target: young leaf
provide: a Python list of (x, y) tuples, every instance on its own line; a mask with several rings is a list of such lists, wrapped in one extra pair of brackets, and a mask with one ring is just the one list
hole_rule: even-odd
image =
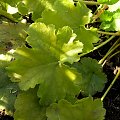
[(120, 9), (117, 10), (113, 12), (107, 11), (105, 11), (100, 17), (100, 18), (102, 22), (100, 28), (107, 31), (120, 31)]
[(114, 4), (120, 0), (97, 0), (99, 3), (104, 4), (108, 4), (109, 5)]
[(47, 115), (48, 119), (46, 120), (89, 120), (87, 119), (92, 120), (103, 120), (105, 115), (105, 109), (104, 109), (101, 101), (100, 100), (100, 99), (93, 100), (92, 97), (88, 97), (90, 98), (84, 98), (80, 100), (79, 100), (74, 104), (73, 105), (67, 101), (65, 100), (60, 100), (57, 105), (57, 103), (54, 103), (47, 108)]
[(81, 59), (80, 63), (76, 63), (75, 62), (74, 67), (78, 68), (77, 69), (82, 75), (81, 85), (80, 86), (82, 94), (87, 96), (92, 95), (94, 95), (97, 91), (100, 92), (102, 91), (105, 85), (106, 81), (106, 76), (102, 71), (101, 66), (102, 65), (98, 64), (97, 60), (90, 58), (84, 58), (82, 59)]
[(15, 108), (16, 110), (14, 114), (14, 119), (17, 120), (46, 120), (46, 107), (43, 107), (39, 105), (39, 100), (36, 94), (37, 90), (36, 87), (35, 89), (31, 89), (25, 92), (21, 92), (17, 97), (16, 101), (15, 102)]
[(18, 85), (16, 83), (12, 83), (7, 75), (7, 73), (5, 69), (6, 68), (0, 67), (0, 109), (4, 110), (5, 109), (6, 114), (11, 115), (13, 115), (14, 109), (14, 104), (16, 97), (17, 94), (19, 89), (18, 90)]
[[(12, 62), (10, 66), (8, 68), (9, 71), (16, 79), (13, 81), (18, 82), (19, 79), (19, 85), (22, 90), (26, 90), (30, 88), (35, 88), (36, 84), (40, 84), (38, 95), (41, 99), (40, 98), (40, 103), (47, 104), (58, 101), (60, 99), (65, 98), (68, 94), (71, 96), (75, 97), (75, 95), (79, 93), (80, 88), (79, 87), (79, 82), (81, 79), (81, 75), (74, 69), (69, 67), (62, 63), (61, 63), (60, 59), (61, 53), (65, 54), (61, 47), (64, 43), (63, 41), (59, 41), (59, 38), (62, 38), (63, 33), (68, 34), (71, 36), (67, 38), (72, 38), (70, 37), (73, 36), (69, 32), (72, 30), (68, 27), (66, 27), (66, 32), (64, 27), (63, 31), (59, 30), (59, 34), (55, 35), (55, 30), (53, 25), (50, 25), (46, 26), (45, 24), (41, 23), (35, 23), (30, 26), (29, 31), (29, 33), (28, 31), (29, 36), (27, 39), (28, 43), (29, 42), (33, 49), (29, 49), (25, 47), (20, 48), (16, 50), (15, 56), (16, 60)], [(70, 40), (64, 37), (67, 35), (63, 36), (63, 39), (67, 39), (67, 40), (64, 41)], [(75, 45), (71, 50), (71, 51), (75, 49)], [(57, 50), (57, 55), (60, 57), (56, 57), (56, 52)], [(56, 43), (61, 43), (60, 46)], [(57, 35), (59, 36), (57, 40)], [(79, 51), (76, 51), (75, 54)], [(69, 58), (72, 56), (68, 56)]]
[(46, 24), (53, 24), (57, 27), (55, 28), (60, 28), (64, 26), (69, 26), (74, 29), (79, 28), (80, 25), (84, 25), (88, 23), (90, 20), (90, 14), (91, 16), (90, 12), (92, 12), (86, 7), (84, 3), (81, 3), (83, 2), (77, 4), (77, 6), (74, 6), (74, 4), (73, 0), (56, 0), (53, 5), (53, 9), (45, 9), (42, 14), (42, 19), (41, 17), (40, 21), (45, 23)]

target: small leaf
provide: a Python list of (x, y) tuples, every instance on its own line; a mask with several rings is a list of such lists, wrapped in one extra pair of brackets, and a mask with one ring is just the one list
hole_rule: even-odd
[(39, 100), (36, 94), (37, 90), (37, 88), (33, 89), (31, 89), (25, 92), (21, 92), (17, 97), (15, 104), (15, 108), (16, 110), (14, 114), (14, 119), (17, 120), (46, 120), (46, 107), (43, 107), (39, 105)]
[(100, 18), (102, 22), (100, 26), (100, 28), (106, 31), (120, 31), (120, 9), (117, 10), (112, 12), (108, 11), (105, 11), (100, 17)]
[(84, 58), (82, 59), (81, 59), (80, 63), (76, 63), (75, 62), (74, 67), (76, 67), (79, 73), (80, 72), (82, 75), (82, 79), (80, 85), (81, 90), (82, 94), (87, 96), (92, 95), (94, 95), (97, 91), (100, 92), (102, 91), (105, 85), (106, 81), (106, 76), (102, 71), (101, 65), (99, 64), (98, 64), (97, 60), (90, 58)]
[(57, 103), (54, 103), (47, 108), (47, 115), (48, 119), (46, 120), (89, 120), (87, 119), (92, 120), (103, 120), (105, 115), (105, 108), (104, 110), (103, 105), (100, 99), (97, 99), (93, 101), (92, 97), (88, 97), (90, 98), (84, 98), (80, 100), (76, 101), (76, 103), (72, 105), (72, 104), (65, 100), (60, 100), (57, 105)]

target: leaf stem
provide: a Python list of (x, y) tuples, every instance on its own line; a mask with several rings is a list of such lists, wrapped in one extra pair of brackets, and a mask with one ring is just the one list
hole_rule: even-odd
[(98, 33), (103, 34), (115, 36), (120, 36), (120, 32), (116, 32), (116, 33), (109, 32), (97, 31)]
[(115, 77), (110, 85), (104, 94), (101, 98), (101, 100), (102, 102), (110, 90), (111, 88), (112, 87), (119, 76), (120, 74), (120, 68), (118, 68), (118, 71)]
[(15, 23), (17, 22), (13, 16), (5, 11), (0, 9), (0, 16), (2, 16), (6, 18)]
[(99, 2), (91, 1), (87, 1), (79, 0), (77, 1), (82, 2), (87, 5), (100, 5), (100, 3)]
[(116, 52), (110, 56), (107, 60), (111, 59), (111, 58), (120, 53), (120, 51), (118, 51)]
[(80, 54), (80, 58), (81, 57), (85, 55), (98, 49), (103, 46), (109, 42), (114, 38), (115, 38), (115, 36), (111, 36), (110, 38), (99, 45), (95, 47), (94, 48), (94, 49), (86, 53), (84, 53)]
[(99, 64), (102, 64), (105, 60), (114, 50), (120, 46), (120, 42), (119, 44), (116, 43), (118, 43), (120, 39), (118, 39), (109, 50), (106, 54), (99, 62)]

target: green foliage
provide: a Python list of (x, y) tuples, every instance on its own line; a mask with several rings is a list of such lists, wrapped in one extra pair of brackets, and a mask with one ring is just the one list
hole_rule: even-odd
[(76, 39), (80, 40), (83, 44), (84, 48), (83, 46), (83, 52), (88, 52), (94, 48), (93, 43), (97, 43), (99, 39), (98, 35), (96, 31), (97, 30), (92, 28), (90, 29), (85, 29), (84, 27), (80, 27), (78, 31), (77, 29), (76, 35), (77, 33), (77, 38)]
[(97, 0), (99, 3), (104, 4), (108, 4), (109, 5), (114, 4), (120, 0)]
[(92, 95), (94, 95), (98, 90), (99, 92), (103, 90), (104, 86), (104, 85), (106, 82), (106, 76), (102, 71), (101, 66), (102, 65), (98, 64), (97, 60), (89, 58), (84, 58), (82, 59), (81, 59), (80, 63), (75, 63), (74, 65), (77, 69), (82, 75), (82, 79), (80, 84), (81, 84), (80, 86), (82, 94), (87, 96)]
[(105, 110), (102, 105), (102, 101), (101, 103), (100, 99), (97, 99), (93, 101), (93, 100), (90, 96), (89, 98), (85, 98), (81, 100), (76, 101), (73, 105), (67, 101), (65, 100), (61, 100), (57, 103), (54, 103), (49, 106), (51, 107), (48, 107), (47, 111), (47, 115), (48, 119), (47, 120), (74, 120), (72, 119), (77, 120), (102, 120), (105, 118), (103, 117), (105, 114)]
[(120, 31), (120, 23), (119, 25), (120, 21), (120, 9), (116, 9), (118, 10), (111, 12), (108, 10), (103, 13), (100, 17), (101, 21), (102, 21), (102, 23), (100, 27), (102, 29), (108, 31)]
[(73, 0), (56, 0), (53, 5), (53, 8), (51, 9), (45, 9), (42, 14), (42, 18), (40, 18), (39, 22), (44, 22), (46, 24), (53, 24), (58, 28), (65, 26), (69, 26), (74, 29), (78, 29), (80, 25), (84, 25), (88, 23), (90, 20), (91, 11), (82, 3), (78, 3), (77, 6), (74, 6), (74, 4)]
[[(15, 107), (16, 111), (14, 115), (14, 119), (17, 120), (46, 120), (46, 115), (45, 111), (46, 111), (45, 107), (40, 106), (39, 104), (39, 100), (36, 94), (37, 88), (33, 89), (31, 89), (26, 92), (22, 92), (18, 95), (15, 103)], [(24, 110), (23, 108), (24, 105)]]
[[(0, 107), (5, 108), (9, 112), (13, 113), (15, 109), (14, 116), (14, 120), (89, 120), (103, 120), (105, 115), (105, 110), (102, 101), (98, 99), (93, 100), (93, 98), (89, 97), (81, 99), (78, 99), (79, 94), (81, 93), (85, 96), (93, 96), (97, 92), (101, 92), (104, 88), (106, 81), (106, 75), (103, 73), (102, 68), (98, 61), (91, 58), (84, 58), (84, 55), (100, 47), (93, 45), (101, 39), (97, 33), (98, 29), (91, 27), (89, 27), (92, 15), (92, 11), (82, 2), (76, 2), (75, 4), (73, 0), (21, 0), (23, 1), (17, 0), (2, 0), (0, 3), (0, 22), (1, 20), (0, 29)], [(119, 9), (112, 11), (108, 7), (108, 10), (102, 10), (103, 12), (99, 18), (101, 23), (100, 29), (108, 31), (119, 31)], [(7, 6), (9, 5), (13, 6), (18, 9), (17, 13), (12, 15), (9, 13), (7, 13)], [(98, 0), (99, 3), (113, 4), (117, 2), (118, 0), (109, 1), (107, 0)], [(20, 22), (25, 20), (32, 24), (24, 24)], [(16, 53), (10, 53), (13, 48)], [(81, 60), (81, 56), (83, 57)]]
[(28, 27), (27, 25), (20, 23), (16, 24), (12, 23), (7, 24), (9, 23), (3, 23), (1, 24), (0, 25), (0, 53), (5, 53), (11, 49), (14, 48), (14, 49), (18, 47), (19, 45), (19, 47), (23, 44), (26, 42), (24, 41), (27, 35), (25, 31)]
[(0, 66), (0, 109), (5, 109), (7, 114), (12, 115), (13, 115), (14, 109), (14, 103), (16, 99), (16, 94), (17, 96), (18, 90), (19, 90), (17, 85), (16, 83), (12, 83), (9, 78), (5, 69), (3, 68), (5, 67)]

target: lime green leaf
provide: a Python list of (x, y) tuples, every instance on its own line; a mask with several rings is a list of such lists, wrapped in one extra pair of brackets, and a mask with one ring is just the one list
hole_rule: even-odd
[(54, 2), (54, 0), (34, 0), (36, 1), (30, 0), (23, 0), (23, 1), (25, 4), (26, 8), (28, 8), (28, 11), (32, 13), (33, 13), (32, 16), (32, 18), (34, 21), (41, 17), (41, 15), (43, 11), (46, 7), (46, 9), (49, 9), (47, 8), (52, 9), (52, 5)]
[(100, 28), (107, 31), (120, 31), (120, 9), (117, 10), (113, 12), (107, 11), (105, 11), (100, 17), (100, 18), (102, 22)]
[(24, 15), (28, 14), (28, 10), (24, 3), (23, 2), (19, 2), (19, 4), (17, 6), (19, 12), (23, 15)]
[(81, 28), (78, 30), (76, 30), (77, 38), (75, 39), (77, 39), (83, 43), (83, 52), (88, 52), (94, 48), (93, 43), (94, 43), (98, 42), (99, 38), (97, 33), (96, 30), (97, 29), (91, 28), (92, 29), (87, 29), (83, 27), (79, 27)]
[(74, 96), (79, 94), (79, 80), (81, 80), (81, 75), (74, 70), (76, 69), (71, 69), (67, 66), (63, 65), (61, 67), (59, 66), (55, 66), (55, 68), (52, 68), (49, 72), (50, 76), (41, 84), (38, 91), (38, 95), (41, 99), (40, 100), (40, 104), (44, 104), (48, 105), (49, 104), (57, 101), (63, 98), (69, 99), (65, 97), (68, 95), (69, 96), (70, 94), (71, 98), (75, 98), (76, 97)]
[(74, 68), (75, 66), (82, 75), (81, 85), (80, 86), (82, 94), (89, 96), (90, 95), (94, 95), (97, 91), (100, 92), (102, 91), (105, 85), (106, 81), (106, 76), (102, 71), (101, 66), (102, 65), (98, 64), (97, 60), (90, 58), (85, 58), (81, 59), (80, 63), (75, 63)]
[(67, 101), (65, 100), (60, 100), (57, 105), (57, 103), (54, 103), (48, 107), (47, 111), (47, 115), (48, 119), (46, 120), (89, 120), (87, 119), (92, 120), (103, 120), (105, 115), (105, 108), (104, 110), (103, 105), (100, 99), (93, 100), (92, 97), (88, 97), (90, 98), (84, 98), (80, 100), (79, 100), (74, 104), (73, 105)]
[[(16, 78), (12, 80), (19, 83), (19, 85), (22, 90), (26, 90), (30, 88), (35, 88), (36, 84), (40, 84), (38, 95), (41, 99), (40, 98), (40, 103), (48, 105), (49, 104), (53, 102), (55, 102), (62, 98), (66, 98), (64, 97), (69, 96), (75, 97), (75, 95), (79, 93), (80, 88), (79, 87), (79, 82), (81, 79), (81, 75), (74, 69), (67, 66), (60, 61), (60, 58), (61, 54), (66, 54), (61, 50), (64, 45), (64, 41), (60, 42), (59, 39), (61, 40), (63, 33), (64, 33), (71, 36), (65, 39), (66, 34), (63, 37), (67, 43), (68, 42), (70, 41), (68, 38), (72, 39), (71, 38), (72, 35), (71, 28), (67, 27), (63, 27), (63, 32), (61, 28), (58, 33), (56, 32), (55, 34), (55, 29), (53, 25), (50, 25), (46, 26), (45, 24), (41, 23), (34, 23), (29, 28), (27, 41), (29, 42), (33, 49), (29, 49), (25, 47), (20, 48), (16, 50), (15, 56), (16, 60), (12, 62), (10, 66), (8, 67), (9, 73), (11, 73), (14, 78)], [(79, 46), (77, 44), (76, 46), (73, 44), (71, 51), (75, 49), (74, 55), (79, 52), (74, 48)], [(68, 56), (68, 58), (72, 57), (74, 56)], [(58, 43), (61, 43), (59, 47)], [(56, 53), (57, 55), (59, 57), (56, 57)], [(59, 36), (58, 38), (57, 40), (57, 36)], [(69, 59), (68, 61), (65, 62), (69, 62)]]
[(22, 1), (20, 0), (1, 0), (1, 2), (3, 2), (7, 3), (12, 6), (16, 6), (18, 2)]
[(14, 114), (14, 119), (17, 120), (46, 120), (46, 108), (39, 105), (39, 100), (36, 94), (37, 90), (36, 87), (35, 89), (31, 89), (26, 92), (21, 92), (17, 97), (15, 104), (15, 108), (16, 110)]
[(71, 42), (67, 44), (64, 44), (62, 48), (62, 50), (64, 53), (65, 54), (61, 54), (60, 57), (60, 61), (63, 62), (68, 62), (72, 64), (74, 62), (78, 62), (80, 59), (79, 55), (77, 54), (82, 52), (83, 44), (81, 42), (77, 41), (74, 42)]
[(60, 49), (61, 47), (62, 53), (60, 55), (60, 60), (62, 63), (67, 62), (71, 63), (79, 61), (80, 57), (79, 57), (78, 53), (81, 53), (83, 48), (83, 44), (81, 42), (77, 41), (75, 41), (76, 35), (77, 34), (74, 34), (71, 28), (67, 27), (62, 27), (64, 28), (60, 28), (57, 33), (57, 40), (58, 38), (57, 45)]
[(14, 109), (14, 104), (16, 97), (16, 96), (18, 92), (18, 85), (14, 83), (12, 83), (7, 75), (6, 70), (2, 67), (0, 67), (0, 109), (3, 109), (1, 110), (5, 109), (6, 113), (6, 114), (11, 115), (13, 115)]
[(114, 4), (120, 0), (97, 0), (99, 3), (104, 4), (108, 4), (109, 5)]
[(11, 23), (7, 24), (9, 23), (2, 23), (4, 24), (0, 24), (0, 53), (3, 53), (9, 51), (10, 49), (14, 49), (19, 46), (21, 46), (24, 42), (27, 35), (25, 31), (28, 27), (27, 25), (21, 23), (15, 24)]
[(56, 27), (57, 28), (65, 26), (69, 26), (74, 29), (79, 28), (80, 25), (84, 25), (90, 21), (90, 13), (91, 11), (86, 7), (84, 3), (81, 3), (83, 2), (77, 4), (77, 6), (74, 6), (74, 4), (73, 0), (57, 0), (54, 2), (53, 9), (45, 9), (42, 14), (42, 19), (41, 17), (40, 21), (45, 23), (46, 24), (54, 24)]

